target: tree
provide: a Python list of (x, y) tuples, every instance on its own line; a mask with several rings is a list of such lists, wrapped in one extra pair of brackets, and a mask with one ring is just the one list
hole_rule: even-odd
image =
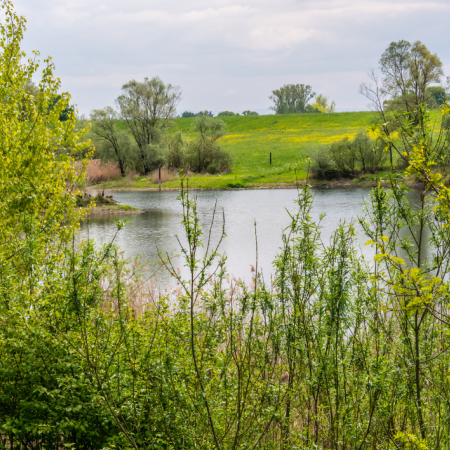
[(117, 112), (111, 107), (106, 107), (102, 109), (93, 110), (90, 115), (91, 120), (93, 124), (92, 131), (96, 136), (110, 145), (113, 150), (119, 166), (122, 176), (125, 176), (125, 160), (126, 156), (122, 138), (116, 126), (116, 123), (118, 116)]
[(334, 101), (331, 102), (331, 104), (328, 104), (328, 98), (321, 94), (319, 94), (316, 98), (314, 104), (313, 102), (311, 106), (319, 110), (320, 112), (325, 113), (331, 113), (335, 111), (335, 107), (336, 105)]
[(436, 54), (432, 54), (425, 45), (418, 41), (411, 45), (409, 42), (402, 40), (398, 42), (392, 42), (383, 54), (380, 60), (380, 68), (383, 75), (382, 86), (382, 93), (386, 95), (388, 99), (385, 103), (386, 109), (394, 110), (398, 112), (405, 111), (411, 114), (415, 114), (419, 105), (427, 103), (432, 96), (428, 89), (431, 83), (440, 83), (443, 75), (442, 63)]
[(190, 144), (188, 151), (189, 166), (192, 171), (199, 172), (206, 170), (209, 166), (214, 165), (216, 170), (229, 170), (231, 166), (231, 157), (228, 152), (224, 151), (218, 143), (218, 139), (224, 135), (224, 130), (225, 124), (222, 120), (205, 116), (198, 116), (193, 123), (191, 128), (194, 132), (198, 132), (199, 136)]
[(223, 112), (219, 112), (217, 116), (218, 117), (234, 116), (237, 115), (233, 112), (229, 111), (221, 111)]
[(195, 117), (195, 113), (187, 111), (184, 111), (181, 116), (183, 118), (188, 118)]
[(258, 113), (254, 111), (247, 110), (243, 112), (242, 115), (247, 116), (255, 116), (259, 115)]
[[(59, 117), (59, 121), (64, 121), (68, 120), (69, 116), (74, 113), (74, 109), (73, 106), (71, 106), (67, 105), (62, 111)], [(52, 108), (61, 100), (62, 96), (58, 94), (53, 100), (51, 107)]]
[(209, 117), (213, 117), (213, 113), (212, 112), (207, 110), (205, 110), (198, 112), (195, 116), (197, 117), (202, 116)]
[(272, 91), (272, 95), (268, 97), (274, 102), (274, 106), (270, 107), (278, 114), (282, 114), (303, 113), (307, 112), (307, 103), (316, 95), (312, 90), (312, 86), (301, 84), (290, 84), (284, 86), (277, 90)]
[[(437, 106), (439, 107), (443, 105), (447, 99), (447, 94), (445, 90), (446, 89), (441, 86), (431, 86), (427, 88), (427, 92), (432, 98)], [(430, 105), (433, 106), (435, 105)]]
[(185, 152), (186, 144), (180, 131), (172, 134), (168, 134), (166, 138), (167, 149), (167, 163), (168, 167), (180, 169), (185, 167)]
[(155, 77), (151, 79), (145, 78), (143, 82), (132, 80), (122, 87), (122, 94), (117, 99), (121, 115), (126, 121), (139, 149), (142, 166), (146, 175), (162, 163), (161, 151), (162, 139), (167, 130), (171, 126), (176, 113), (176, 107), (181, 98), (180, 87), (169, 84), (164, 84), (160, 78)]
[[(440, 83), (443, 74), (442, 63), (436, 54), (432, 54), (419, 40), (412, 45), (403, 39), (397, 42), (392, 42), (382, 55), (379, 64), (383, 78), (380, 82), (374, 70), (370, 72), (369, 76), (373, 84), (362, 83), (359, 92), (369, 99), (371, 108), (378, 113), (378, 124), (384, 124), (387, 136), (396, 131), (404, 120), (411, 120), (416, 124), (420, 124), (422, 117), (420, 106), (426, 104), (432, 104), (436, 103), (429, 90), (430, 84), (435, 83)], [(393, 169), (393, 155), (391, 146), (388, 142), (391, 167)]]

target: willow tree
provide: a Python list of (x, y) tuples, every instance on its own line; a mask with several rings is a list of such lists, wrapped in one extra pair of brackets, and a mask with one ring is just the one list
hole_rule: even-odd
[(176, 107), (181, 98), (181, 92), (179, 87), (164, 83), (160, 78), (155, 77), (151, 79), (145, 78), (143, 82), (132, 80), (122, 86), (122, 94), (117, 99), (117, 103), (120, 109), (121, 115), (126, 121), (140, 151), (141, 163), (146, 174), (153, 169), (162, 164), (161, 157), (159, 150), (164, 143), (162, 138), (171, 125), (176, 114)]
[(287, 84), (278, 89), (274, 90), (269, 98), (274, 102), (274, 106), (270, 107), (278, 114), (282, 114), (303, 113), (308, 112), (308, 106), (311, 108), (307, 103), (317, 95), (312, 90), (312, 86), (301, 84)]

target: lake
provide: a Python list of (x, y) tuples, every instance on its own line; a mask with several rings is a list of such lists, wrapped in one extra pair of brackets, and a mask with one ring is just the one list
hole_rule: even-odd
[[(280, 249), (282, 232), (291, 223), (287, 211), (296, 212), (296, 206), (294, 202), (298, 195), (296, 189), (266, 189), (262, 190), (198, 191), (191, 192), (197, 197), (199, 215), (202, 223), (208, 226), (204, 231), (208, 232), (214, 208), (217, 201), (217, 212), (215, 225), (212, 232), (212, 242), (216, 243), (221, 233), (222, 210), (225, 214), (225, 230), (227, 235), (219, 250), (227, 255), (227, 271), (236, 277), (249, 281), (251, 277), (251, 265), (255, 265), (256, 256), (255, 233), (255, 221), (258, 240), (258, 263), (267, 281), (273, 273), (272, 262)], [(140, 253), (143, 261), (152, 262), (158, 259), (157, 248), (175, 256), (174, 263), (186, 275), (175, 236), (182, 238), (181, 215), (182, 209), (177, 197), (179, 192), (169, 191), (158, 192), (150, 191), (137, 191), (133, 192), (113, 192), (114, 197), (119, 203), (129, 205), (145, 211), (141, 214), (122, 216), (94, 216), (81, 225), (81, 238), (93, 238), (99, 243), (109, 242), (115, 235), (117, 229), (115, 220), (125, 220), (129, 223), (117, 234), (115, 242), (124, 250), (125, 257), (134, 258)], [(363, 203), (370, 193), (370, 189), (325, 189), (313, 191), (314, 199), (312, 215), (315, 220), (319, 220), (320, 214), (325, 213), (326, 217), (322, 221), (322, 236), (325, 244), (341, 221), (352, 221), (362, 214)], [(170, 277), (165, 272), (159, 272), (160, 284), (170, 283)], [(361, 248), (367, 239), (359, 235)]]
[[(258, 264), (268, 282), (273, 273), (272, 262), (281, 245), (282, 231), (291, 223), (287, 210), (295, 212), (297, 206), (294, 202), (298, 195), (296, 189), (259, 190), (195, 191), (191, 192), (197, 197), (199, 215), (202, 223), (209, 225), (216, 202), (218, 214), (212, 233), (212, 242), (216, 243), (221, 233), (222, 210), (225, 214), (225, 229), (227, 235), (219, 250), (227, 255), (227, 272), (242, 280), (251, 281), (251, 265), (255, 265), (256, 253), (254, 224), (256, 220), (258, 243)], [(144, 261), (152, 262), (158, 259), (157, 248), (174, 255), (181, 255), (175, 236), (182, 238), (181, 215), (182, 209), (177, 197), (180, 193), (173, 191), (135, 191), (113, 193), (114, 198), (120, 203), (129, 205), (143, 210), (142, 214), (123, 216), (95, 216), (82, 224), (81, 231), (82, 238), (88, 237), (102, 243), (110, 241), (116, 233), (115, 219), (125, 220), (129, 223), (118, 233), (115, 241), (125, 252), (126, 257), (133, 258), (140, 254)], [(312, 215), (315, 220), (319, 220), (320, 214), (325, 213), (326, 217), (322, 221), (322, 237), (325, 244), (341, 221), (351, 221), (362, 215), (363, 204), (370, 194), (370, 189), (333, 189), (313, 190), (314, 201)], [(359, 248), (367, 254), (372, 249), (363, 246), (367, 239), (360, 233), (358, 237)], [(184, 274), (188, 273), (180, 256), (174, 256), (174, 263)], [(164, 272), (159, 272), (159, 283), (165, 285), (170, 283), (170, 276)]]

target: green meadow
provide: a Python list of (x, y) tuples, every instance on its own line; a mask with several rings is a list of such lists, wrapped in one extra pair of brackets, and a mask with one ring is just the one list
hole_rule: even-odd
[[(295, 184), (295, 180), (305, 178), (306, 161), (312, 148), (318, 145), (329, 144), (347, 137), (352, 138), (361, 130), (366, 130), (374, 118), (374, 112), (349, 112), (347, 113), (317, 114), (302, 114), (222, 117), (226, 125), (226, 135), (220, 139), (221, 145), (230, 152), (233, 158), (233, 169), (231, 173), (214, 175), (204, 174), (191, 175), (189, 183), (192, 188), (229, 188), (288, 185)], [(127, 188), (132, 187), (136, 188), (157, 187), (148, 177), (142, 176), (130, 180), (118, 179), (104, 183), (100, 186), (107, 188), (120, 187)], [(195, 138), (190, 128), (193, 118), (178, 118), (172, 131), (181, 131), (187, 140)], [(179, 181), (175, 179), (163, 184), (165, 188), (179, 187)], [(270, 154), (272, 154), (272, 164), (270, 164)]]

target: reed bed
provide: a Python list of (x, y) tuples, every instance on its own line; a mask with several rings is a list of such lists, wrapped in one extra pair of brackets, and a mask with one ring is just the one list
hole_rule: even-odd
[(91, 160), (86, 170), (86, 179), (89, 184), (96, 184), (114, 179), (121, 177), (121, 172), (117, 162), (111, 161), (104, 163), (99, 159), (94, 159), (96, 160)]

